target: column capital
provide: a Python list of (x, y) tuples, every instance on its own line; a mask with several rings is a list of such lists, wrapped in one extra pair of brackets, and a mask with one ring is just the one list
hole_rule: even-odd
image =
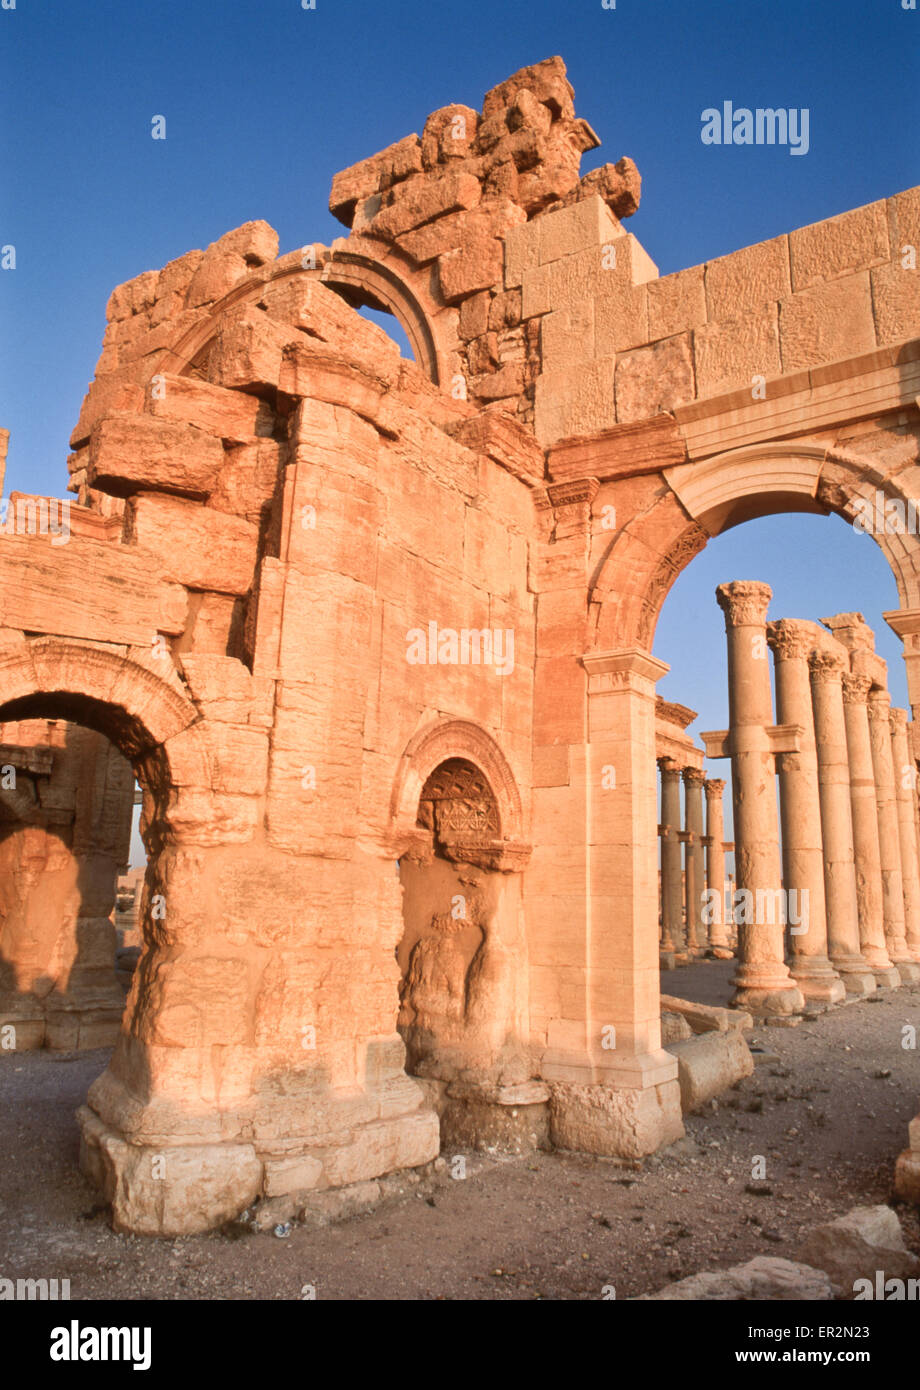
[(843, 677), (843, 695), (845, 704), (866, 704), (872, 681), (868, 677), (856, 674), (846, 673)]
[(680, 765), (673, 757), (667, 756), (656, 759), (662, 777), (679, 778), (682, 770)]
[(765, 623), (767, 609), (773, 593), (769, 585), (758, 581), (733, 581), (716, 586), (716, 599), (725, 614), (727, 626), (758, 625)]
[(907, 711), (896, 707), (892, 707), (889, 712), (889, 718), (892, 731), (896, 733), (904, 732), (906, 734), (908, 719)]
[(703, 785), (705, 781), (705, 774), (703, 770), (690, 766), (685, 766), (682, 771), (684, 782), (688, 785)]
[(726, 784), (725, 779), (707, 779), (704, 783), (704, 792), (708, 799), (712, 800), (721, 799), (723, 795)]
[(654, 683), (671, 670), (668, 664), (654, 657), (641, 647), (630, 647), (604, 652), (593, 652), (583, 655), (581, 660), (589, 678), (589, 693), (615, 688), (618, 678), (636, 676)]
[(816, 645), (815, 626), (805, 620), (789, 619), (785, 618), (767, 623), (766, 628), (768, 644), (778, 660), (793, 659), (806, 660)]
[(827, 684), (841, 681), (846, 671), (847, 663), (843, 655), (829, 650), (818, 650), (812, 652), (808, 659), (809, 669), (813, 680), (818, 683)]

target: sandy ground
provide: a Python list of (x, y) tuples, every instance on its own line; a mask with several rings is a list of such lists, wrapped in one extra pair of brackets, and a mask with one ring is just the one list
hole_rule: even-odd
[[(623, 1300), (703, 1269), (724, 1267), (763, 1253), (794, 1258), (798, 1240), (812, 1227), (860, 1204), (889, 1201), (893, 1166), (920, 1098), (920, 1052), (902, 1047), (904, 1024), (920, 1029), (920, 985), (844, 1006), (794, 1029), (760, 1028), (747, 1038), (759, 1051), (755, 1073), (686, 1125), (687, 1139), (640, 1165), (556, 1153), (509, 1159), (470, 1153), (463, 1181), (442, 1175), (428, 1192), (413, 1191), (375, 1211), (318, 1231), (295, 1227), (290, 1236), (214, 1234), (171, 1241), (115, 1235), (107, 1226), (105, 1210), (78, 1170), (74, 1112), (109, 1053), (0, 1055), (0, 1277), (70, 1278), (73, 1299), (301, 1299), (306, 1285), (324, 1299), (599, 1299), (610, 1284)], [(731, 962), (698, 965), (662, 976), (663, 991), (714, 1003), (726, 1000)], [(920, 1254), (920, 1213), (898, 1208), (909, 1245)], [(766, 1179), (752, 1184), (752, 1162), (757, 1154), (766, 1157)]]

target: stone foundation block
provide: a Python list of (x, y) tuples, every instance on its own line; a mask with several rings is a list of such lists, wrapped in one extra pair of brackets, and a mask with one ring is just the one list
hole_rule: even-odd
[(692, 1113), (743, 1078), (754, 1073), (754, 1061), (747, 1044), (740, 1032), (733, 1031), (723, 1033), (711, 1032), (699, 1035), (689, 1040), (668, 1045), (666, 1050), (677, 1058), (679, 1071), (678, 1077), (683, 1114)]
[(551, 1140), (557, 1148), (615, 1157), (641, 1158), (684, 1136), (679, 1087), (676, 1080), (641, 1089), (559, 1083), (551, 1084)]

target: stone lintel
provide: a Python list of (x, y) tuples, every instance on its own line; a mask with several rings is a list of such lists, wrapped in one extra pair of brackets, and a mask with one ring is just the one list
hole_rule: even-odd
[(796, 724), (769, 726), (766, 731), (768, 736), (770, 751), (776, 754), (797, 752), (801, 750), (801, 739), (805, 732), (804, 727)]

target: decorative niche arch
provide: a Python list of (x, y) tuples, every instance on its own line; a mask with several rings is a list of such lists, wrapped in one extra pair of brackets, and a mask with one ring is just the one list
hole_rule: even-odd
[(449, 794), (445, 779), (452, 779), (459, 793), (486, 792), (480, 817), (471, 817), (467, 825), (456, 824), (449, 833), (446, 847), (451, 857), (467, 859), (487, 867), (511, 871), (523, 870), (530, 857), (532, 847), (523, 840), (523, 812), (520, 794), (512, 770), (497, 743), (472, 721), (444, 719), (420, 729), (407, 746), (399, 763), (391, 801), (391, 849), (397, 858), (409, 852), (430, 852), (434, 846), (435, 831), (418, 825), (421, 802)]

